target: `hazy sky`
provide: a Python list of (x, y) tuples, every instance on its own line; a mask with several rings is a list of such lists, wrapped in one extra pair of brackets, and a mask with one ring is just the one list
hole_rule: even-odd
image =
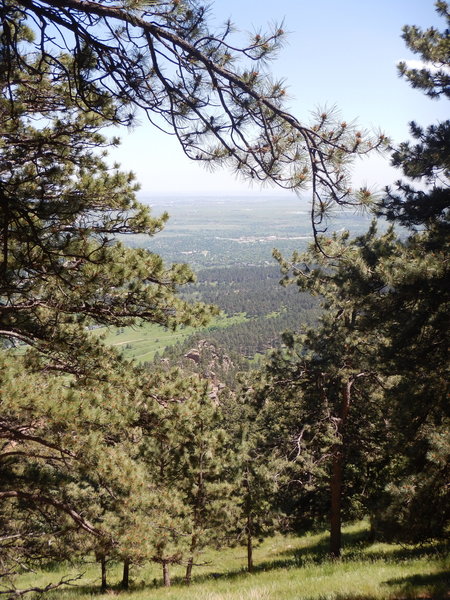
[[(443, 30), (445, 22), (436, 15), (432, 0), (275, 0), (216, 0), (212, 4), (211, 15), (215, 25), (229, 17), (240, 30), (254, 32), (270, 23), (284, 21), (284, 29), (289, 33), (285, 45), (270, 68), (275, 77), (286, 80), (291, 112), (298, 118), (308, 120), (309, 113), (317, 107), (337, 105), (345, 121), (357, 120), (361, 127), (380, 129), (397, 143), (408, 137), (408, 122), (412, 120), (424, 125), (449, 117), (446, 100), (432, 101), (397, 76), (396, 64), (399, 60), (418, 59), (407, 50), (401, 37), (401, 29), (404, 24), (413, 24), (426, 28), (433, 25)], [(142, 185), (142, 194), (147, 196), (176, 193), (218, 194), (255, 192), (259, 189), (223, 170), (211, 173), (185, 157), (174, 138), (160, 133), (150, 126), (142, 116), (139, 126), (132, 131), (121, 130), (122, 146), (111, 154), (127, 170), (133, 170)], [(373, 158), (355, 163), (355, 183), (380, 188), (398, 178), (399, 174), (389, 167), (387, 159)]]

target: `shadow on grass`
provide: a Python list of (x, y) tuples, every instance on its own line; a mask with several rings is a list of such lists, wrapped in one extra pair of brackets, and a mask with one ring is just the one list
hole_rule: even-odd
[[(370, 538), (368, 530), (361, 530), (353, 532), (342, 532), (342, 561), (373, 562), (379, 560), (383, 560), (391, 562), (412, 560), (428, 556), (438, 557), (448, 555), (449, 547), (445, 542), (437, 542), (414, 546), (390, 546), (389, 551), (368, 551), (374, 543)], [(306, 563), (320, 564), (331, 560), (329, 552), (329, 540), (328, 533), (323, 533), (321, 538), (316, 543), (297, 549), (280, 552), (281, 556), (292, 556), (282, 561), (288, 566), (302, 566)]]
[[(395, 592), (390, 592), (385, 596), (398, 600), (418, 599), (423, 600), (448, 600), (450, 596), (450, 576), (448, 571), (443, 570), (433, 574), (423, 575), (419, 574), (388, 580), (383, 583), (388, 587), (396, 588)], [(71, 589), (71, 596), (75, 598), (80, 597), (92, 597), (110, 594), (132, 593), (147, 590), (150, 594), (152, 590), (163, 588), (162, 581), (155, 579), (152, 581), (131, 584), (129, 592), (122, 589), (120, 585), (109, 586), (107, 592), (101, 592), (98, 585), (82, 585)], [(198, 574), (193, 576), (191, 585), (198, 585), (215, 580), (223, 580), (231, 582), (248, 574), (246, 570), (243, 569), (224, 573)], [(291, 568), (298, 565), (296, 558), (283, 560), (268, 561), (255, 567), (254, 574), (272, 570)], [(379, 596), (365, 595), (351, 592), (333, 596), (333, 600), (379, 600)], [(173, 577), (172, 586), (181, 590), (186, 588), (182, 577)], [(50, 593), (49, 597), (58, 598), (58, 593)], [(320, 547), (321, 543), (316, 545)]]
[(401, 596), (405, 598), (415, 598), (418, 591), (422, 588), (426, 588), (426, 592), (419, 597), (422, 598), (429, 598), (433, 600), (444, 600), (450, 598), (450, 574), (449, 570), (443, 570), (434, 574), (420, 575), (418, 574), (405, 577), (392, 579), (385, 582), (387, 586), (401, 586)]
[[(285, 566), (302, 566), (307, 563), (320, 564), (331, 560), (329, 552), (329, 536), (328, 532), (317, 533), (316, 538), (320, 536), (314, 543), (311, 539), (311, 544), (305, 546), (294, 550), (286, 550), (280, 553), (281, 556), (291, 557), (284, 560)], [(363, 550), (371, 544), (368, 535), (368, 531), (364, 529), (352, 532), (343, 532), (342, 535), (343, 560), (353, 560), (363, 558)]]
[[(343, 532), (343, 562), (371, 562), (382, 560), (390, 562), (405, 561), (432, 555), (436, 558), (443, 556), (448, 548), (445, 544), (438, 544), (410, 547), (397, 547), (386, 552), (366, 552), (372, 544), (366, 529), (352, 532)], [(277, 558), (258, 563), (254, 568), (253, 574), (302, 567), (313, 564), (318, 565), (330, 562), (328, 534), (325, 532), (316, 534), (303, 548), (288, 549), (277, 553)], [(401, 600), (420, 598), (424, 600), (450, 600), (450, 574), (443, 566), (441, 571), (428, 575), (415, 575), (386, 581), (385, 586), (401, 588), (391, 597)], [(215, 580), (232, 581), (248, 575), (247, 568), (243, 567), (232, 571), (209, 573), (193, 573), (192, 584), (197, 585)], [(75, 598), (79, 596), (96, 596), (102, 594), (98, 585), (90, 584), (72, 588), (71, 595)], [(131, 584), (129, 593), (163, 587), (162, 579), (154, 579)], [(372, 597), (351, 593), (335, 596), (333, 600), (375, 600)], [(181, 589), (185, 587), (184, 577), (175, 575), (172, 579), (172, 586)], [(126, 592), (118, 584), (108, 587), (108, 592)]]

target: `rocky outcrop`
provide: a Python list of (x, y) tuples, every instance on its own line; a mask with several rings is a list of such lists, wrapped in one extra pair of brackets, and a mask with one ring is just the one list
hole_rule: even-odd
[(227, 386), (220, 380), (221, 374), (226, 373), (234, 366), (228, 355), (216, 348), (216, 346), (207, 340), (200, 340), (196, 348), (190, 349), (183, 357), (196, 365), (196, 369), (203, 378), (207, 379), (210, 383), (211, 390), (210, 397), (218, 402), (220, 394)]

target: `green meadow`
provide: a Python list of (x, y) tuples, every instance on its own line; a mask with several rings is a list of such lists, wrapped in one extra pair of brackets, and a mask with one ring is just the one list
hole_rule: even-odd
[[(193, 581), (189, 588), (184, 585), (182, 579), (183, 568), (179, 566), (172, 569), (172, 586), (164, 589), (159, 566), (152, 563), (132, 568), (131, 575), (132, 582), (129, 591), (120, 591), (121, 565), (108, 565), (109, 591), (99, 594), (100, 569), (98, 564), (71, 567), (72, 574), (85, 573), (76, 585), (49, 593), (48, 600), (87, 600), (94, 597), (103, 600), (116, 596), (123, 600), (362, 600), (445, 599), (450, 597), (449, 560), (442, 545), (430, 544), (415, 547), (381, 543), (368, 543), (368, 525), (364, 521), (344, 527), (344, 551), (341, 561), (331, 560), (327, 555), (327, 532), (311, 533), (301, 537), (276, 535), (258, 544), (255, 550), (255, 572), (249, 575), (245, 570), (245, 548), (241, 547), (208, 552), (201, 559), (205, 566), (195, 567)], [(43, 586), (67, 573), (67, 569), (30, 575), (22, 578), (21, 588), (31, 584)]]
[(106, 344), (113, 346), (120, 350), (123, 354), (125, 358), (139, 362), (151, 361), (157, 352), (160, 353), (167, 347), (182, 341), (194, 333), (206, 332), (219, 328), (225, 328), (238, 323), (244, 322), (248, 318), (242, 314), (238, 314), (230, 317), (222, 315), (211, 320), (207, 327), (200, 328), (188, 327), (181, 327), (174, 331), (166, 329), (160, 326), (147, 323), (140, 326), (120, 328), (101, 328), (94, 330), (94, 334), (103, 336)]

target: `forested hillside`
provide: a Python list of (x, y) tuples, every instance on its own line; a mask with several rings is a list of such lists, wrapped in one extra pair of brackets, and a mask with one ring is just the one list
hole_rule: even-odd
[(217, 305), (228, 314), (245, 313), (249, 316), (262, 316), (297, 308), (311, 309), (317, 304), (308, 293), (302, 293), (294, 286), (284, 287), (280, 286), (281, 276), (280, 269), (275, 265), (271, 267), (250, 267), (211, 269), (200, 271), (196, 288), (203, 301), (209, 303)]
[(318, 301), (308, 293), (299, 292), (296, 286), (283, 287), (280, 283), (281, 275), (279, 267), (253, 267), (233, 267), (202, 270), (198, 275), (198, 280), (191, 293), (187, 292), (187, 298), (200, 300), (218, 306), (229, 315), (242, 314), (247, 317), (239, 322), (226, 327), (209, 327), (204, 331), (194, 334), (181, 343), (172, 346), (163, 353), (163, 358), (175, 361), (181, 357), (200, 340), (205, 339), (236, 357), (234, 362), (242, 369), (247, 371), (256, 355), (262, 356), (270, 349), (278, 347), (282, 342), (281, 334), (286, 331), (296, 329), (302, 325), (313, 325), (318, 319), (320, 312)]

